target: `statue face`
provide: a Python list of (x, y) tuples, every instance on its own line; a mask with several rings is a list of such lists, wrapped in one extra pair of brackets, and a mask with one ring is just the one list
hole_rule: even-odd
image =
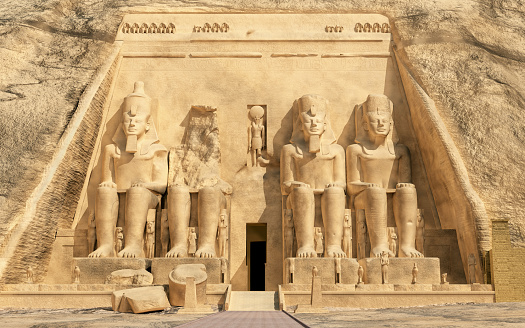
[(138, 97), (131, 97), (126, 99), (126, 101), (123, 116), (123, 129), (126, 135), (127, 136), (131, 135), (135, 135), (139, 138), (145, 134), (149, 129), (149, 124), (150, 112), (149, 103), (145, 99)]
[(365, 128), (371, 136), (375, 137), (376, 136), (387, 136), (390, 132), (392, 119), (391, 115), (387, 112), (371, 112), (364, 115), (366, 118), (366, 124)]
[(302, 128), (304, 133), (309, 136), (314, 135), (321, 135), (325, 132), (326, 124), (325, 118), (326, 114), (322, 112), (318, 112), (317, 115), (313, 116), (309, 115), (308, 112), (303, 112), (300, 116), (302, 123)]

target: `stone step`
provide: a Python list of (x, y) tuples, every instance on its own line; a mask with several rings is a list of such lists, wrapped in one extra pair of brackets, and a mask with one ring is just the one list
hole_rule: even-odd
[(278, 292), (270, 291), (232, 291), (231, 294), (229, 311), (272, 311), (279, 310)]

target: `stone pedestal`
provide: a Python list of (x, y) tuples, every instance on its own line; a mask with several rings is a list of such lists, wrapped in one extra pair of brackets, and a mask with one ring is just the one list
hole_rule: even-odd
[(74, 266), (71, 266), (73, 255), (74, 239), (75, 231), (72, 229), (61, 229), (57, 231), (50, 261), (53, 264), (48, 267), (48, 271), (44, 282), (48, 284), (66, 284), (74, 281), (73, 272)]
[[(417, 283), (422, 284), (440, 284), (440, 263), (438, 258), (389, 258), (388, 273), (388, 281), (390, 284), (403, 285), (409, 285), (412, 281), (412, 271), (415, 262), (418, 268)], [(364, 271), (363, 279), (366, 284), (382, 284), (382, 279), (380, 258), (367, 258), (359, 260), (359, 264), (363, 267)]]
[(152, 258), (151, 271), (154, 277), (153, 284), (168, 284), (169, 281), (168, 276), (178, 265), (187, 264), (202, 264), (206, 267), (207, 279), (207, 284), (221, 284), (221, 258), (195, 258), (189, 257), (187, 258)]
[[(318, 269), (318, 275), (321, 279), (323, 285), (334, 284), (336, 283), (336, 262), (334, 258), (288, 258), (285, 262), (285, 284), (291, 283), (290, 279), (289, 264), (290, 260), (293, 260), (293, 284), (311, 284), (312, 280), (312, 269), (315, 265)], [(356, 284), (358, 280), (358, 276), (357, 273), (359, 265), (356, 259), (348, 259), (344, 258), (340, 259), (341, 267), (341, 280), (337, 283), (346, 284)]]
[(142, 258), (133, 259), (123, 258), (74, 258), (73, 261), (71, 271), (76, 266), (80, 267), (81, 277), (81, 284), (104, 284), (107, 276), (115, 271), (125, 269), (131, 269), (136, 270), (149, 268), (151, 265), (151, 260)]

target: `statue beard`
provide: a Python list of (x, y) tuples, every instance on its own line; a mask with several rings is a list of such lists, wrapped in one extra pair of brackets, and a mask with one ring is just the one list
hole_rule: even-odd
[(312, 153), (316, 153), (320, 152), (320, 135), (311, 135), (309, 141), (309, 152)]
[(126, 148), (126, 152), (131, 153), (136, 153), (137, 151), (138, 146), (137, 143), (137, 135), (128, 135), (127, 137)]

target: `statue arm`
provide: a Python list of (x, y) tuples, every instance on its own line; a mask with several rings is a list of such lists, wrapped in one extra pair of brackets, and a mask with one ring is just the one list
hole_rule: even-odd
[(370, 184), (361, 181), (361, 175), (359, 169), (359, 153), (360, 149), (358, 144), (353, 144), (348, 147), (346, 152), (347, 166), (347, 189), (348, 193), (353, 195), (357, 194), (366, 188)]
[(114, 155), (114, 150), (115, 144), (110, 144), (105, 147), (104, 150), (102, 162), (102, 172), (101, 176), (102, 176), (101, 182), (99, 186), (109, 187), (116, 188), (115, 178), (114, 161), (113, 163)]
[(281, 161), (280, 165), (281, 165), (280, 169), (281, 173), (281, 191), (283, 195), (288, 195), (291, 191), (294, 185), (307, 185), (299, 181), (295, 181), (295, 176), (293, 158), (291, 152), (295, 150), (291, 149), (294, 146), (290, 144), (284, 146), (281, 152)]
[(343, 188), (346, 192), (345, 169), (345, 159), (344, 150), (341, 146), (336, 144), (332, 147), (336, 149), (336, 156), (334, 157), (333, 168), (334, 176), (333, 183), (328, 185), (327, 187), (334, 186)]
[(161, 194), (165, 192), (167, 184), (168, 170), (167, 153), (167, 149), (157, 150), (155, 155), (153, 159), (152, 182), (143, 184), (144, 187), (151, 190)]

